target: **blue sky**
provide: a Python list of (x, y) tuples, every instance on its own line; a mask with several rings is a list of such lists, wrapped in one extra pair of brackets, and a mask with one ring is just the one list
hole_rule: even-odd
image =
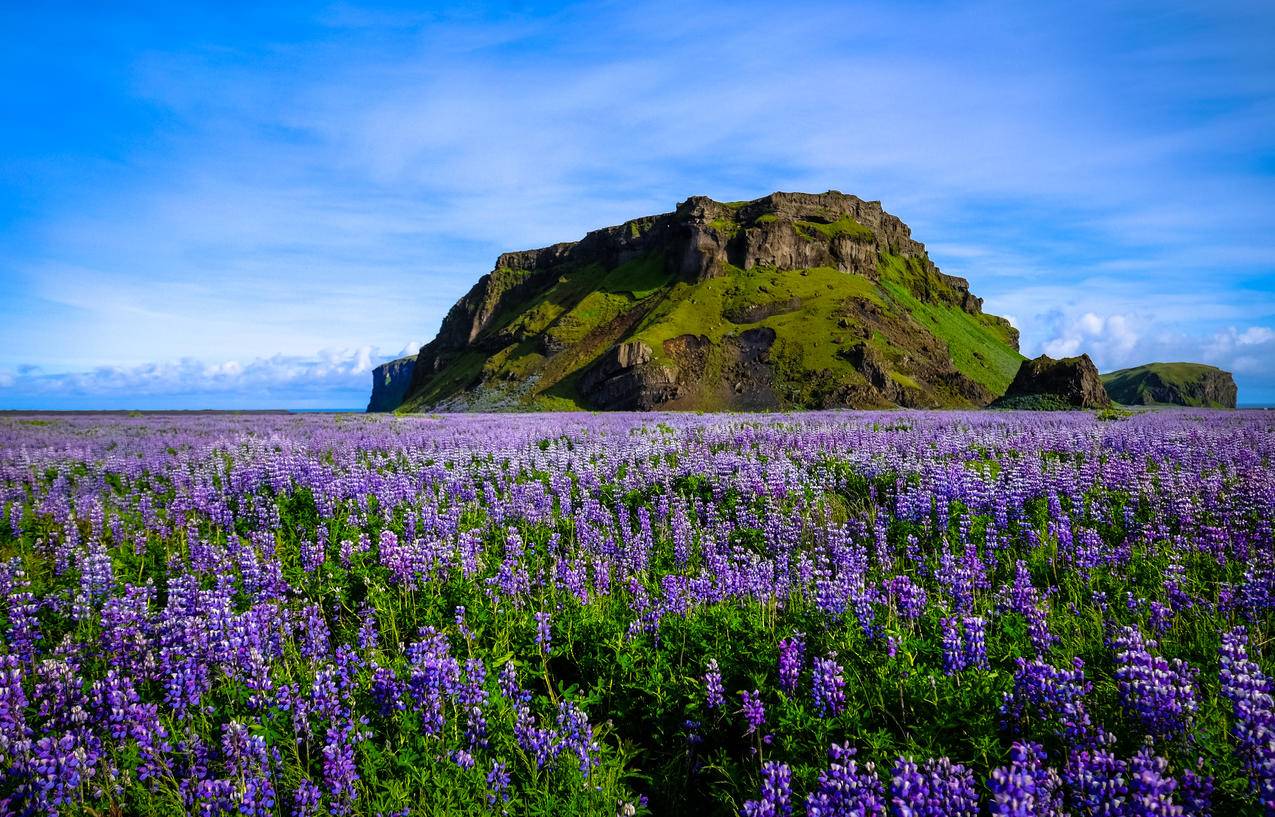
[(447, 308), (505, 251), (545, 245), (639, 215), (667, 211), (691, 194), (743, 200), (775, 190), (839, 190), (878, 200), (909, 223), (944, 271), (965, 276), (990, 312), (1009, 316), (1021, 329), (1025, 354), (1089, 352), (1104, 370), (1151, 360), (1200, 360), (1235, 371), (1242, 402), (1275, 403), (1275, 47), (1275, 5), (1261, 3), (545, 3), (479, 4), (4, 4), (0, 20), (0, 408), (353, 407), (366, 403), (371, 366), (430, 340)]

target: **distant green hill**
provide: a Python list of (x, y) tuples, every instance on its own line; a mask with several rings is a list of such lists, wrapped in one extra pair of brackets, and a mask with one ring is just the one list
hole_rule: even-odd
[(420, 350), (401, 411), (578, 409), (737, 409), (906, 406), (979, 406), (1002, 394), (1020, 366), (1017, 331), (1001, 318), (983, 313), (966, 280), (941, 273), (904, 223), (875, 203), (832, 191), (824, 194), (778, 193), (748, 202), (721, 203), (701, 196), (686, 200), (672, 213), (642, 218), (590, 233), (578, 242), (507, 254), (449, 311), (436, 338)]
[(1102, 375), (1102, 381), (1109, 395), (1114, 401), (1127, 405), (1174, 405), (1217, 408), (1232, 408), (1236, 407), (1237, 389), (1231, 373), (1206, 364), (1178, 362), (1174, 363), (1152, 363)]

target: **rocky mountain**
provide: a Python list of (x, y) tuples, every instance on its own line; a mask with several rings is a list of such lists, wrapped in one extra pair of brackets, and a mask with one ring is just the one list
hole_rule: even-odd
[(640, 218), (589, 233), (578, 241), (506, 254), (449, 310), (436, 337), (419, 351), (400, 410), (681, 409), (697, 410), (892, 406), (979, 406), (1001, 394), (1019, 369), (1018, 332), (1004, 319), (984, 313), (965, 280), (941, 273), (901, 220), (883, 210), (880, 203), (832, 191), (822, 194), (776, 193), (751, 201), (724, 203), (692, 196), (670, 213)]
[(1127, 405), (1173, 405), (1218, 408), (1236, 408), (1237, 388), (1231, 373), (1205, 364), (1179, 362), (1175, 363), (1154, 363), (1104, 374), (1102, 380), (1108, 394), (1116, 402)]
[(408, 356), (377, 366), (373, 371), (373, 388), (367, 412), (383, 412), (392, 411), (402, 404), (411, 382), (412, 372), (417, 356)]
[(1111, 403), (1096, 367), (1087, 354), (1057, 360), (1043, 354), (1037, 358), (1023, 361), (1016, 375), (1003, 396), (997, 399), (992, 405), (999, 408), (1048, 409), (1098, 408), (1110, 407)]

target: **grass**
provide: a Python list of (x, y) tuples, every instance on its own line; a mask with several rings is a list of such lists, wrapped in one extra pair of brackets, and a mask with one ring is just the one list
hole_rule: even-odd
[(607, 273), (599, 285), (599, 289), (605, 292), (626, 293), (636, 300), (641, 300), (655, 293), (669, 284), (671, 277), (660, 254), (650, 253), (622, 264)]
[(908, 261), (898, 256), (884, 256), (881, 263), (882, 287), (895, 301), (940, 340), (946, 343), (956, 368), (968, 377), (981, 384), (993, 394), (1002, 394), (1012, 380), (1024, 358), (1009, 342), (1007, 334), (998, 327), (953, 305), (923, 302), (916, 297), (907, 283), (908, 276), (917, 274), (917, 270), (909, 268)]
[(828, 223), (800, 220), (795, 221), (794, 224), (799, 234), (811, 239), (815, 238), (817, 234), (826, 239), (832, 239), (847, 237), (857, 241), (870, 242), (874, 240), (874, 234), (872, 230), (847, 216), (842, 216), (835, 221)]

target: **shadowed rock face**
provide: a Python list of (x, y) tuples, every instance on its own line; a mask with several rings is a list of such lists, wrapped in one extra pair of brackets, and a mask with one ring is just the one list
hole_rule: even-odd
[(416, 360), (416, 356), (409, 356), (383, 364), (372, 371), (373, 387), (367, 413), (392, 411), (402, 403), (411, 382), (412, 373)]
[[(976, 405), (986, 403), (1004, 384), (991, 391), (953, 365), (947, 342), (901, 307), (889, 309), (886, 283), (902, 286), (922, 307), (959, 312), (989, 332), (1011, 366), (1017, 362), (1017, 333), (1005, 320), (984, 313), (965, 280), (939, 272), (903, 221), (883, 210), (880, 203), (832, 191), (822, 194), (776, 193), (748, 202), (721, 203), (703, 196), (686, 199), (673, 211), (594, 231), (578, 241), (500, 255), (492, 272), (482, 277), (448, 312), (436, 337), (419, 352), (405, 399), (411, 409), (536, 407), (537, 395), (548, 393), (579, 406), (605, 409), (775, 407), (793, 404), (775, 378), (803, 379), (793, 368), (794, 344), (783, 333), (782, 316), (845, 310), (841, 324), (820, 324), (824, 337), (801, 337), (802, 343), (840, 344), (851, 320), (876, 309), (857, 329), (863, 339), (916, 346), (914, 352), (861, 357), (852, 373), (844, 358), (835, 358), (833, 367), (844, 367), (814, 399), (816, 405)], [(660, 306), (692, 289), (754, 271), (798, 272), (807, 270), (844, 273), (845, 277), (812, 295), (733, 300), (704, 317), (705, 326), (739, 326), (726, 332), (703, 332), (698, 322), (681, 319), (692, 341), (670, 344), (677, 331), (649, 339), (636, 337), (662, 316)], [(590, 290), (577, 278), (589, 270), (595, 292), (620, 293), (597, 284), (611, 272), (635, 264), (652, 264), (657, 280), (648, 288), (630, 288), (631, 303), (620, 307), (602, 297), (596, 305), (580, 303)], [(780, 366), (754, 350), (763, 335), (776, 349)], [(880, 295), (854, 296), (853, 282), (866, 280)], [(845, 285), (847, 294), (831, 307), (828, 290)], [(894, 269), (899, 280), (882, 283), (882, 269)], [(561, 329), (567, 319), (577, 320), (576, 332)], [(701, 303), (693, 293), (685, 296), (691, 305)], [(765, 328), (759, 337), (742, 334)], [(579, 325), (581, 314), (594, 322)]]
[(1152, 363), (1103, 375), (1102, 379), (1109, 396), (1117, 402), (1127, 405), (1171, 405), (1219, 408), (1235, 408), (1238, 390), (1231, 373), (1208, 365), (1192, 363)]
[(1077, 408), (1101, 408), (1110, 406), (1111, 402), (1095, 366), (1087, 354), (1056, 360), (1046, 355), (1023, 361), (1017, 374), (1005, 394), (997, 403), (1012, 405), (1015, 399), (1032, 398), (1051, 398), (1062, 404)]
[(612, 348), (585, 373), (581, 381), (581, 391), (589, 396), (594, 406), (603, 409), (626, 409), (649, 410), (675, 397), (677, 393), (677, 373), (669, 367), (651, 364), (653, 351), (642, 341), (632, 341)]

